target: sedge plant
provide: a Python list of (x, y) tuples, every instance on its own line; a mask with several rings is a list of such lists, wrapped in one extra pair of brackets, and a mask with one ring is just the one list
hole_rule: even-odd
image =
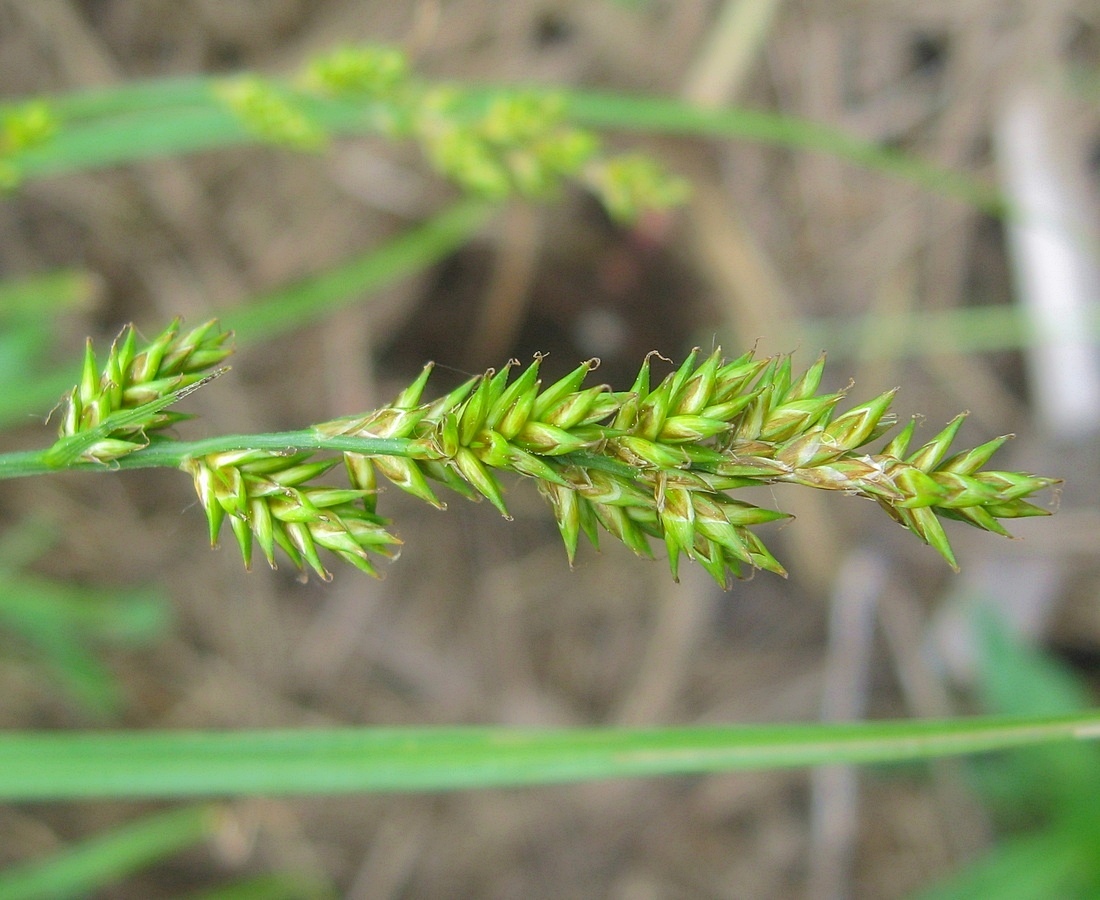
[(386, 407), (295, 431), (181, 442), (169, 431), (183, 416), (169, 407), (219, 376), (232, 349), (231, 336), (213, 319), (189, 331), (177, 320), (143, 346), (131, 325), (114, 341), (101, 368), (89, 340), (80, 379), (58, 408), (59, 438), (45, 450), (0, 455), (0, 479), (72, 468), (110, 469), (172, 465), (191, 475), (214, 544), (228, 525), (248, 567), (257, 552), (274, 568), (279, 553), (298, 569), (331, 578), (323, 553), (373, 575), (380, 559), (394, 556), (401, 542), (378, 507), (382, 487), (388, 483), (442, 509), (441, 489), (472, 499), (486, 499), (507, 518), (503, 476), (531, 480), (550, 506), (572, 564), (582, 534), (596, 546), (604, 533), (644, 557), (662, 544), (674, 578), (682, 557), (698, 563), (722, 586), (751, 568), (786, 573), (753, 528), (787, 516), (735, 497), (741, 488), (784, 482), (868, 498), (957, 567), (941, 519), (954, 519), (1006, 536), (1001, 520), (1048, 514), (1028, 498), (1056, 483), (1053, 478), (985, 468), (1006, 437), (995, 438), (973, 449), (951, 452), (963, 415), (913, 450), (914, 419), (877, 450), (868, 448), (894, 427), (893, 390), (841, 411), (845, 393), (820, 391), (824, 357), (796, 375), (789, 355), (759, 360), (750, 352), (732, 359), (696, 351), (659, 382), (651, 377), (652, 353), (626, 390), (589, 382), (598, 361), (590, 359), (550, 385), (540, 379), (540, 357), (525, 366), (513, 360), (431, 400), (427, 395), (431, 364)]
[[(572, 563), (581, 540), (616, 539), (641, 556), (665, 555), (674, 578), (686, 557), (724, 586), (753, 568), (784, 572), (755, 529), (784, 515), (744, 501), (740, 488), (787, 482), (864, 497), (956, 565), (941, 519), (955, 519), (1004, 535), (1002, 520), (1047, 513), (1031, 499), (1054, 479), (985, 468), (1004, 437), (963, 452), (951, 450), (962, 416), (915, 449), (912, 420), (890, 439), (892, 391), (845, 410), (843, 394), (820, 391), (823, 359), (796, 375), (790, 359), (693, 353), (666, 378), (654, 379), (648, 357), (631, 385), (594, 384), (594, 359), (549, 385), (542, 382), (540, 360), (508, 363), (439, 396), (430, 388), (431, 366), (386, 407), (290, 432), (178, 439), (176, 402), (219, 377), (232, 349), (232, 337), (212, 321), (187, 330), (177, 321), (148, 342), (127, 326), (103, 358), (88, 344), (79, 381), (55, 410), (56, 441), (40, 450), (0, 454), (0, 479), (74, 470), (104, 473), (147, 467), (173, 467), (192, 477), (212, 542), (231, 532), (247, 566), (259, 559), (327, 577), (333, 560), (372, 574), (401, 547), (397, 527), (386, 518), (384, 489), (391, 485), (441, 509), (452, 495), (487, 500), (505, 516), (512, 483), (528, 481), (545, 497)], [(218, 77), (126, 84), (0, 108), (0, 184), (11, 187), (49, 175), (259, 141), (313, 153), (341, 136), (376, 134), (417, 143), (432, 166), (472, 197), (434, 225), (422, 247), (395, 242), (383, 266), (372, 256), (236, 314), (233, 323), (250, 338), (297, 325), (388, 277), (435, 259), (475, 229), (495, 201), (515, 195), (543, 201), (569, 181), (585, 185), (620, 220), (683, 200), (686, 185), (643, 156), (609, 154), (588, 128), (617, 128), (751, 140), (823, 151), (1004, 213), (996, 195), (968, 179), (811, 123), (744, 109), (705, 111), (666, 98), (436, 83), (417, 77), (396, 50), (348, 48), (312, 61), (296, 78)], [(1014, 717), (944, 721), (627, 729), (349, 728), (291, 731), (6, 733), (0, 736), (0, 798), (22, 800), (453, 789), (663, 774), (908, 759), (1096, 737), (1096, 713), (1030, 710)], [(106, 858), (151, 859), (211, 831), (209, 809), (184, 810), (165, 826), (136, 828), (71, 854), (102, 877)], [(11, 873), (25, 883), (60, 873), (86, 892), (94, 877), (47, 859), (39, 870)]]
[[(178, 320), (147, 343), (128, 325), (101, 362), (89, 342), (80, 379), (55, 411), (59, 437), (45, 449), (0, 454), (0, 479), (76, 470), (104, 473), (150, 467), (173, 467), (191, 476), (214, 543), (229, 530), (248, 566), (258, 557), (328, 578), (332, 559), (372, 575), (401, 545), (382, 502), (388, 484), (441, 509), (449, 495), (486, 500), (507, 516), (506, 484), (531, 480), (547, 500), (571, 562), (583, 535), (594, 544), (607, 535), (644, 557), (663, 547), (674, 578), (684, 557), (700, 565), (722, 586), (751, 569), (785, 572), (754, 528), (786, 516), (735, 496), (741, 488), (784, 482), (868, 498), (955, 565), (941, 519), (955, 519), (1003, 535), (1003, 519), (1047, 514), (1030, 498), (1057, 483), (1053, 478), (985, 468), (1004, 437), (964, 451), (951, 451), (962, 417), (913, 450), (914, 420), (890, 438), (892, 390), (843, 410), (844, 392), (821, 392), (822, 358), (796, 376), (789, 356), (766, 359), (694, 352), (665, 378), (653, 379), (650, 355), (626, 390), (589, 382), (597, 362), (588, 360), (554, 383), (542, 383), (539, 358), (525, 366), (513, 361), (432, 399), (429, 366), (386, 407), (292, 431), (179, 440), (172, 429), (183, 417), (172, 405), (219, 376), (232, 350), (231, 335), (212, 320), (186, 331)], [(1100, 731), (1094, 711), (981, 719), (760, 726), (695, 726), (647, 729), (353, 728), (302, 731), (45, 733), (11, 732), (0, 736), (0, 798), (39, 799), (436, 790), (846, 762), (883, 762), (1095, 737)]]

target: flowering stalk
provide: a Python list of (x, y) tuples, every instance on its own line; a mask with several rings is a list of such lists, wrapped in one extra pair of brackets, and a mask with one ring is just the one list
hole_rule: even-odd
[[(653, 556), (653, 541), (663, 544), (674, 578), (682, 557), (698, 562), (723, 587), (747, 567), (786, 573), (752, 528), (787, 516), (733, 497), (738, 488), (784, 482), (868, 497), (957, 568), (941, 519), (957, 519), (1000, 535), (1008, 534), (999, 520), (1049, 514), (1027, 499), (1057, 479), (983, 468), (1007, 438), (999, 437), (968, 451), (950, 452), (963, 415), (914, 451), (914, 420), (876, 452), (865, 449), (893, 427), (892, 391), (838, 413), (845, 392), (819, 393), (824, 358), (796, 377), (789, 355), (760, 360), (749, 353), (732, 360), (696, 352), (654, 386), (649, 355), (628, 391), (585, 383), (598, 361), (591, 359), (548, 386), (540, 379), (541, 357), (523, 368), (516, 360), (468, 381), (436, 400), (424, 400), (431, 364), (390, 405), (366, 414), (330, 421), (300, 432), (219, 438), (185, 444), (162, 433), (182, 416), (164, 409), (208, 380), (232, 348), (212, 322), (181, 336), (178, 321), (140, 352), (131, 327), (114, 344), (102, 373), (89, 346), (82, 381), (64, 401), (60, 441), (42, 453), (0, 455), (0, 478), (107, 462), (119, 468), (174, 464), (192, 476), (215, 543), (227, 520), (248, 566), (256, 546), (272, 567), (279, 547), (295, 566), (329, 577), (319, 552), (323, 549), (373, 575), (373, 556), (393, 557), (399, 544), (376, 509), (381, 483), (388, 482), (441, 509), (438, 486), (490, 503), (508, 516), (502, 474), (530, 479), (550, 504), (571, 564), (582, 534), (595, 545), (604, 531), (642, 556)], [(319, 483), (343, 461), (343, 483)]]

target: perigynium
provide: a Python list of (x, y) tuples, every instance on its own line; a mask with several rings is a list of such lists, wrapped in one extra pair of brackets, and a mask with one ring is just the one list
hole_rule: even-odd
[[(1008, 534), (999, 520), (1049, 514), (1026, 499), (1057, 479), (983, 468), (1006, 438), (1000, 437), (967, 451), (950, 453), (963, 415), (914, 451), (910, 449), (917, 423), (911, 421), (878, 451), (866, 449), (894, 426), (893, 390), (840, 412), (845, 392), (819, 392), (824, 358), (796, 377), (789, 355), (757, 360), (751, 352), (727, 361), (718, 349), (705, 357), (695, 350), (676, 370), (652, 385), (650, 355), (627, 391), (587, 382), (598, 361), (590, 359), (548, 386), (540, 378), (541, 359), (488, 371), (434, 400), (425, 400), (431, 365), (387, 407), (281, 435), (237, 436), (232, 448), (197, 453), (186, 443), (165, 457), (166, 427), (181, 418), (161, 409), (204, 381), (202, 372), (220, 365), (231, 349), (227, 338), (211, 322), (181, 337), (177, 322), (138, 353), (132, 327), (122, 332), (101, 374), (89, 348), (83, 380), (66, 399), (61, 440), (43, 456), (57, 466), (58, 448), (84, 433), (96, 438), (76, 456), (70, 446), (63, 456), (67, 466), (90, 460), (134, 463), (158, 453), (192, 475), (214, 541), (227, 520), (248, 566), (256, 546), (272, 567), (278, 546), (296, 567), (330, 577), (319, 555), (323, 549), (373, 575), (372, 553), (392, 558), (399, 543), (376, 510), (383, 484), (391, 484), (441, 509), (438, 486), (490, 503), (507, 517), (503, 476), (531, 480), (550, 504), (571, 564), (582, 534), (596, 546), (602, 530), (644, 557), (662, 544), (674, 578), (682, 556), (699, 563), (721, 586), (748, 567), (786, 573), (752, 528), (787, 515), (731, 496), (742, 487), (786, 482), (869, 498), (957, 567), (940, 518), (957, 519), (1000, 535)], [(342, 461), (346, 480), (341, 484), (317, 483)]]

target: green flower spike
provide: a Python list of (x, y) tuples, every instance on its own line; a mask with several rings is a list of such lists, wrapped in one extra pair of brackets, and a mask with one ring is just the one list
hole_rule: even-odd
[(228, 519), (240, 548), (246, 567), (250, 567), (254, 543), (258, 546), (270, 566), (276, 568), (274, 549), (279, 546), (298, 569), (311, 568), (326, 581), (332, 577), (321, 561), (318, 550), (325, 549), (370, 575), (378, 575), (368, 553), (375, 553), (392, 558), (399, 540), (385, 530), (384, 522), (362, 502), (369, 492), (365, 489), (312, 486), (308, 483), (336, 466), (337, 459), (313, 460), (310, 453), (278, 454), (258, 449), (214, 454), (187, 460), (182, 468), (193, 476), (199, 500), (209, 520), (211, 544), (215, 545), (223, 522)]
[[(867, 448), (893, 427), (893, 390), (839, 412), (847, 392), (820, 393), (823, 358), (796, 377), (789, 356), (758, 360), (749, 353), (728, 362), (717, 349), (703, 359), (697, 350), (654, 387), (651, 353), (626, 392), (585, 383), (599, 361), (589, 360), (546, 387), (540, 378), (541, 356), (525, 367), (514, 361), (460, 385), (436, 400), (424, 400), (431, 365), (387, 407), (283, 435), (261, 435), (252, 448), (246, 435), (172, 450), (173, 438), (159, 433), (185, 417), (167, 408), (217, 375), (232, 346), (213, 320), (183, 334), (178, 321), (142, 347), (132, 326), (122, 331), (101, 368), (89, 344), (80, 380), (62, 402), (60, 436), (53, 446), (21, 463), (60, 469), (95, 462), (137, 467), (170, 459), (191, 475), (214, 543), (228, 522), (248, 567), (256, 548), (273, 567), (278, 547), (298, 569), (330, 578), (320, 555), (324, 550), (373, 576), (377, 557), (394, 557), (400, 544), (377, 513), (380, 485), (387, 482), (441, 509), (436, 484), (473, 499), (486, 499), (505, 516), (508, 480), (531, 479), (550, 505), (572, 566), (582, 534), (596, 547), (602, 530), (642, 557), (662, 546), (674, 578), (684, 557), (699, 564), (722, 586), (748, 568), (786, 574), (754, 529), (787, 516), (731, 496), (740, 488), (784, 482), (870, 498), (953, 565), (957, 565), (941, 520), (954, 519), (1006, 536), (1001, 520), (1049, 514), (1029, 499), (1059, 482), (1047, 477), (983, 468), (1007, 438), (998, 437), (970, 450), (951, 452), (964, 417), (960, 415), (914, 452), (910, 450), (917, 423), (911, 420), (877, 452)], [(345, 472), (344, 484), (318, 483), (336, 470)]]
[[(415, 73), (405, 52), (395, 46), (345, 46), (309, 61), (296, 78), (288, 81), (249, 74), (220, 79), (211, 87), (215, 100), (249, 133), (270, 144), (307, 152), (323, 151), (338, 130), (325, 121), (333, 116), (345, 125), (354, 120), (366, 131), (416, 141), (433, 168), (468, 193), (487, 200), (500, 201), (513, 197), (546, 200), (559, 196), (570, 181), (580, 183), (594, 191), (614, 218), (628, 224), (650, 209), (664, 210), (685, 201), (689, 194), (686, 182), (665, 172), (657, 162), (639, 154), (609, 156), (596, 132), (571, 124), (568, 96), (539, 90), (486, 92), (481, 88), (428, 80)], [(52, 133), (52, 116), (30, 109), (0, 117), (0, 187), (18, 182), (20, 175), (13, 152), (20, 146)]]
[(392, 97), (407, 86), (409, 78), (408, 60), (399, 49), (383, 46), (352, 46), (339, 49), (309, 62), (302, 79), (306, 86), (321, 92), (353, 99)]
[(535, 94), (519, 94), (494, 98), (479, 118), (462, 117), (460, 97), (447, 88), (425, 91), (415, 118), (415, 129), (430, 159), (438, 170), (471, 192), (492, 199), (502, 199), (514, 192), (524, 197), (544, 199), (556, 195), (565, 179), (582, 175), (586, 165), (600, 153), (600, 141), (592, 133), (566, 125), (564, 101), (560, 97)]
[(789, 356), (757, 361), (751, 353), (727, 362), (717, 350), (700, 362), (697, 351), (655, 387), (651, 387), (651, 357), (645, 360), (629, 392), (583, 384), (597, 361), (589, 361), (545, 389), (539, 378), (540, 358), (514, 376), (516, 362), (467, 382), (436, 402), (420, 404), (429, 370), (391, 406), (364, 417), (316, 426), (317, 434), (409, 438), (408, 452), (399, 458), (346, 454), (354, 485), (373, 491), (376, 472), (403, 489), (440, 506), (428, 484), (438, 480), (468, 496), (485, 497), (506, 515), (500, 474), (531, 478), (551, 506), (571, 565), (582, 533), (596, 546), (601, 528), (641, 556), (652, 556), (652, 539), (663, 543), (674, 578), (682, 555), (699, 563), (723, 586), (746, 567), (786, 573), (752, 528), (787, 516), (731, 498), (730, 490), (784, 481), (873, 499), (894, 518), (956, 565), (940, 518), (954, 518), (1005, 535), (998, 519), (1046, 514), (1025, 499), (1057, 481), (1027, 474), (980, 470), (1004, 439), (948, 457), (949, 449), (962, 421), (960, 417), (915, 453), (908, 454), (912, 422), (878, 454), (864, 449), (893, 426), (893, 390), (838, 414), (845, 392), (819, 393), (824, 358), (795, 378)]
[(58, 443), (46, 454), (51, 463), (60, 466), (79, 459), (107, 463), (148, 445), (148, 436), (189, 417), (184, 414), (164, 411), (167, 407), (225, 370), (216, 368), (231, 354), (231, 333), (219, 331), (215, 319), (181, 335), (181, 320), (177, 320), (139, 351), (134, 326), (127, 325), (113, 343), (101, 373), (91, 341), (87, 342), (80, 383), (62, 400)]
[(326, 132), (307, 114), (299, 98), (290, 91), (271, 81), (255, 75), (244, 75), (221, 80), (213, 88), (215, 97), (238, 118), (242, 126), (261, 140), (303, 151), (314, 152), (324, 149), (328, 139)]

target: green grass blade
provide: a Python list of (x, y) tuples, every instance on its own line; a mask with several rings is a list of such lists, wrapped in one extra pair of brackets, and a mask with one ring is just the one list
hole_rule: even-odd
[[(1100, 883), (1100, 867), (1096, 853), (1100, 831), (1095, 800), (1096, 789), (1100, 782), (1100, 759), (1096, 745), (1077, 743), (1027, 747), (995, 757), (971, 768), (976, 782), (995, 817), (1026, 823), (1030, 833), (1009, 838), (947, 880), (918, 895), (921, 900), (973, 900), (988, 897), (1028, 900), (1032, 898), (1096, 896)], [(999, 712), (1015, 714), (1083, 709), (1088, 701), (1088, 691), (1067, 668), (1018, 640), (994, 613), (990, 602), (972, 603), (972, 617), (979, 654), (980, 692), (986, 707)]]
[[(984, 709), (996, 714), (1027, 715), (1071, 712), (1087, 708), (1090, 694), (1085, 683), (1065, 665), (1035, 648), (1027, 646), (993, 611), (991, 603), (974, 603), (971, 616), (978, 649), (979, 694)], [(1078, 827), (1100, 838), (1100, 817), (1097, 813), (1095, 790), (1100, 786), (1100, 747), (1086, 743), (1028, 748), (1002, 758), (990, 774), (999, 775), (1003, 789), (995, 808), (1016, 810), (1024, 816), (1041, 816), (1076, 823)]]
[[(1048, 339), (1030, 319), (1026, 311), (1016, 306), (997, 304), (938, 310), (923, 310), (905, 314), (876, 314), (807, 319), (794, 323), (778, 342), (799, 343), (813, 347), (827, 347), (831, 356), (857, 356), (863, 359), (900, 358), (950, 353), (971, 354), (1015, 349), (1036, 344)], [(1100, 337), (1100, 314), (1093, 316), (1089, 334)]]
[(165, 596), (150, 590), (97, 591), (27, 575), (0, 572), (0, 626), (10, 635), (18, 635), (26, 645), (33, 662), (43, 666), (88, 715), (101, 719), (115, 715), (121, 707), (122, 691), (114, 674), (98, 657), (94, 649), (97, 645), (116, 644), (137, 645), (150, 643), (164, 632), (170, 619), (170, 606)]
[(172, 612), (166, 595), (150, 589), (100, 590), (50, 580), (20, 571), (50, 550), (54, 542), (53, 530), (42, 522), (32, 521), (11, 525), (0, 539), (0, 623), (7, 651), (16, 649), (14, 638), (23, 643), (31, 664), (48, 670), (88, 715), (104, 719), (120, 710), (122, 691), (113, 672), (95, 656), (96, 645), (119, 644), (135, 646), (152, 642), (163, 634)]
[(985, 709), (991, 712), (1014, 715), (1032, 715), (1041, 711), (1045, 713), (1067, 713), (1086, 709), (1089, 702), (1089, 689), (1081, 678), (1054, 657), (1026, 644), (995, 612), (994, 601), (972, 603), (971, 617), (979, 651), (979, 692)]
[(103, 642), (133, 646), (147, 645), (164, 634), (171, 620), (172, 608), (168, 597), (160, 590), (143, 588), (106, 590), (49, 580), (32, 575), (0, 572), (0, 620), (30, 636), (63, 633), (79, 635), (83, 642)]
[[(22, 179), (43, 178), (177, 155), (262, 143), (231, 111), (218, 104), (211, 94), (204, 104), (134, 110), (123, 114), (88, 120), (63, 127), (54, 138), (13, 155), (12, 161)], [(375, 132), (374, 115), (335, 101), (316, 101), (308, 106), (319, 124), (333, 134), (346, 135)]]
[(306, 325), (334, 310), (357, 300), (360, 296), (436, 263), (465, 243), (485, 223), (495, 206), (480, 201), (466, 200), (455, 204), (428, 221), (358, 258), (257, 298), (223, 315), (222, 322), (243, 342), (266, 339)]
[(168, 110), (173, 108), (204, 105), (210, 102), (210, 78), (200, 76), (129, 81), (107, 87), (79, 88), (67, 93), (42, 97), (62, 123), (73, 123), (150, 110)]
[(1095, 896), (1095, 876), (1096, 862), (1090, 847), (1059, 831), (1042, 831), (1037, 833), (1008, 840), (998, 845), (984, 858), (968, 866), (955, 876), (915, 895), (909, 900), (1047, 900), (1058, 897), (1066, 898)]
[(123, 692), (117, 678), (107, 666), (88, 646), (70, 635), (60, 633), (40, 635), (35, 642), (32, 663), (40, 667), (45, 675), (55, 681), (57, 685), (86, 718), (100, 723), (116, 720), (123, 707)]
[(263, 874), (228, 885), (187, 895), (185, 900), (333, 900), (339, 895), (331, 886), (296, 874)]
[[(224, 326), (235, 331), (240, 342), (266, 340), (309, 324), (365, 295), (436, 263), (466, 243), (497, 208), (492, 204), (469, 199), (460, 201), (411, 230), (353, 260), (255, 298), (221, 316)], [(55, 370), (28, 379), (26, 371), (41, 366), (42, 342), (50, 335), (52, 326), (44, 321), (33, 335), (25, 339), (12, 330), (0, 335), (0, 374), (9, 371), (8, 388), (0, 397), (0, 427), (12, 424), (33, 414), (42, 417), (80, 377), (78, 367), (69, 372)], [(51, 311), (77, 301), (89, 284), (85, 274), (62, 272), (16, 282), (0, 283), (0, 314), (28, 309), (37, 302)], [(30, 344), (33, 336), (43, 340)]]
[(22, 864), (0, 873), (0, 898), (8, 900), (59, 900), (63, 898), (83, 896), (202, 841), (213, 834), (220, 824), (217, 808), (201, 806), (174, 810), (146, 817), (105, 834), (99, 835), (42, 860)]
[(956, 197), (996, 215), (1004, 212), (1003, 203), (997, 191), (965, 174), (942, 168), (908, 154), (862, 140), (836, 128), (802, 119), (764, 111), (741, 108), (703, 109), (678, 100), (654, 97), (640, 97), (583, 91), (565, 92), (569, 117), (576, 123), (595, 127), (691, 136), (732, 138), (830, 154), (862, 167), (909, 180), (931, 191)]
[[(163, 156), (254, 143), (258, 140), (214, 97), (215, 78), (162, 80), (65, 95), (48, 100), (64, 125), (52, 139), (15, 154), (10, 161), (23, 178), (37, 178)], [(676, 99), (524, 86), (477, 87), (455, 84), (461, 103), (458, 109), (474, 115), (495, 97), (518, 93), (564, 96), (568, 118), (576, 124), (590, 127), (716, 138), (732, 138), (830, 154), (860, 166), (910, 180), (931, 191), (954, 196), (995, 214), (1003, 213), (1003, 203), (995, 190), (963, 173), (947, 170), (905, 153), (865, 141), (833, 127), (766, 111), (737, 108), (706, 110)], [(359, 104), (301, 94), (297, 96), (316, 124), (336, 135), (377, 132), (378, 111), (385, 103)]]
[(529, 730), (471, 727), (219, 732), (9, 733), (0, 735), (0, 799), (25, 801), (85, 797), (181, 797), (185, 796), (442, 790), (571, 782), (597, 779), (807, 766), (828, 763), (882, 763), (1100, 736), (1100, 711), (1059, 717), (963, 719), (942, 721), (899, 721), (771, 726), (715, 726), (633, 730), (625, 729)]
[(96, 281), (91, 273), (81, 270), (63, 269), (0, 282), (0, 319), (7, 328), (11, 320), (35, 320), (50, 323), (56, 315), (89, 305), (96, 291)]
[(54, 138), (13, 155), (12, 161), (22, 179), (29, 180), (98, 169), (160, 157), (222, 148), (256, 141), (228, 110), (211, 105), (137, 112), (63, 127)]
[[(191, 79), (166, 79), (128, 85), (92, 92), (79, 92), (47, 100), (62, 123), (57, 133), (47, 140), (14, 153), (9, 160), (22, 179), (43, 178), (163, 157), (264, 142), (216, 97), (214, 88), (223, 78)], [(379, 132), (378, 115), (385, 103), (355, 104), (341, 100), (296, 93), (303, 110), (324, 130), (336, 136)]]
[(51, 409), (59, 403), (64, 393), (79, 380), (80, 370), (78, 365), (62, 367), (54, 371), (44, 373), (38, 377), (20, 377), (4, 381), (4, 391), (0, 392), (0, 427), (7, 427), (18, 424), (43, 423)]
[(77, 366), (69, 376), (57, 371), (56, 367), (46, 368), (45, 353), (55, 339), (57, 317), (89, 304), (96, 291), (96, 282), (90, 273), (77, 270), (60, 270), (0, 282), (0, 379), (5, 389), (0, 394), (0, 427), (16, 423), (34, 409), (42, 417), (79, 375)]

